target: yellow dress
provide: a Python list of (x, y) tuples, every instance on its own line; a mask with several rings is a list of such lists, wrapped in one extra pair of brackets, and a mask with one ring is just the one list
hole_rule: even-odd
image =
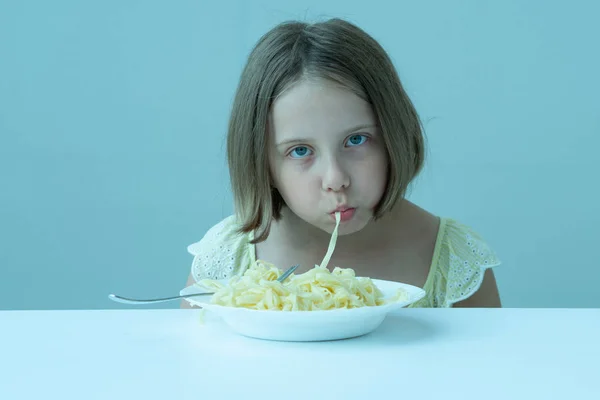
[[(479, 289), (486, 269), (500, 265), (500, 261), (488, 244), (471, 228), (453, 219), (441, 218), (429, 275), (423, 288), (426, 292), (426, 296), (410, 307), (448, 307), (469, 297)], [(235, 216), (231, 215), (210, 228), (201, 240), (188, 246), (188, 250), (194, 257), (191, 268), (192, 275), (196, 282), (205, 279), (226, 279), (232, 276), (242, 274), (255, 260), (255, 247), (250, 243), (251, 234), (237, 234)]]

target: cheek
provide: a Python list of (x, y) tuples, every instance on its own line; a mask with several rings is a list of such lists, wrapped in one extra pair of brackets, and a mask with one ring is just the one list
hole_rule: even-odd
[(387, 166), (388, 164), (386, 155), (382, 152), (376, 151), (361, 160), (361, 162), (355, 164), (358, 168), (355, 169), (356, 176), (359, 176), (362, 183), (371, 187), (379, 185), (383, 182), (387, 181)]
[(282, 195), (289, 200), (294, 201), (298, 198), (305, 198), (310, 197), (314, 190), (316, 180), (314, 176), (306, 171), (298, 165), (292, 165), (283, 163), (285, 164), (280, 166), (277, 176), (277, 187)]

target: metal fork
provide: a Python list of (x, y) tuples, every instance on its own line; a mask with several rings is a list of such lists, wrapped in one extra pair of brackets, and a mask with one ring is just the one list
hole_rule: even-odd
[[(127, 304), (149, 304), (158, 303), (182, 299), (192, 297), (202, 296), (212, 294), (215, 292), (204, 292), (202, 293), (198, 293), (183, 295), (162, 298), (144, 299), (134, 299), (116, 295), (115, 294), (111, 294), (108, 296), (110, 300), (120, 303)], [(282, 274), (276, 281), (282, 282), (290, 276), (300, 265), (294, 265)]]

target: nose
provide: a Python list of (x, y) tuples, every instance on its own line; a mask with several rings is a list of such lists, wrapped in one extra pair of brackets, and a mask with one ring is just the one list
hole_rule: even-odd
[(331, 158), (325, 163), (324, 167), (324, 171), (322, 181), (323, 190), (328, 191), (339, 191), (348, 187), (350, 183), (350, 178), (348, 173), (338, 161), (337, 159)]

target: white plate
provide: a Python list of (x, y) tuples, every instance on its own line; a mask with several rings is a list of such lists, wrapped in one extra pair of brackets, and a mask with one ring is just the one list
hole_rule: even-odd
[[(221, 318), (233, 331), (244, 336), (268, 340), (287, 341), (320, 341), (344, 339), (364, 335), (372, 332), (378, 328), (390, 312), (407, 306), (423, 298), (426, 294), (423, 289), (413, 286), (397, 282), (373, 279), (374, 283), (383, 293), (386, 298), (395, 295), (398, 289), (404, 289), (408, 294), (408, 300), (375, 307), (365, 307), (350, 309), (339, 309), (316, 311), (287, 311), (253, 310), (244, 308), (228, 307), (210, 304), (211, 295), (185, 299), (190, 303), (199, 306)], [(192, 285), (181, 290), (180, 295), (204, 292), (202, 288), (196, 285)]]

